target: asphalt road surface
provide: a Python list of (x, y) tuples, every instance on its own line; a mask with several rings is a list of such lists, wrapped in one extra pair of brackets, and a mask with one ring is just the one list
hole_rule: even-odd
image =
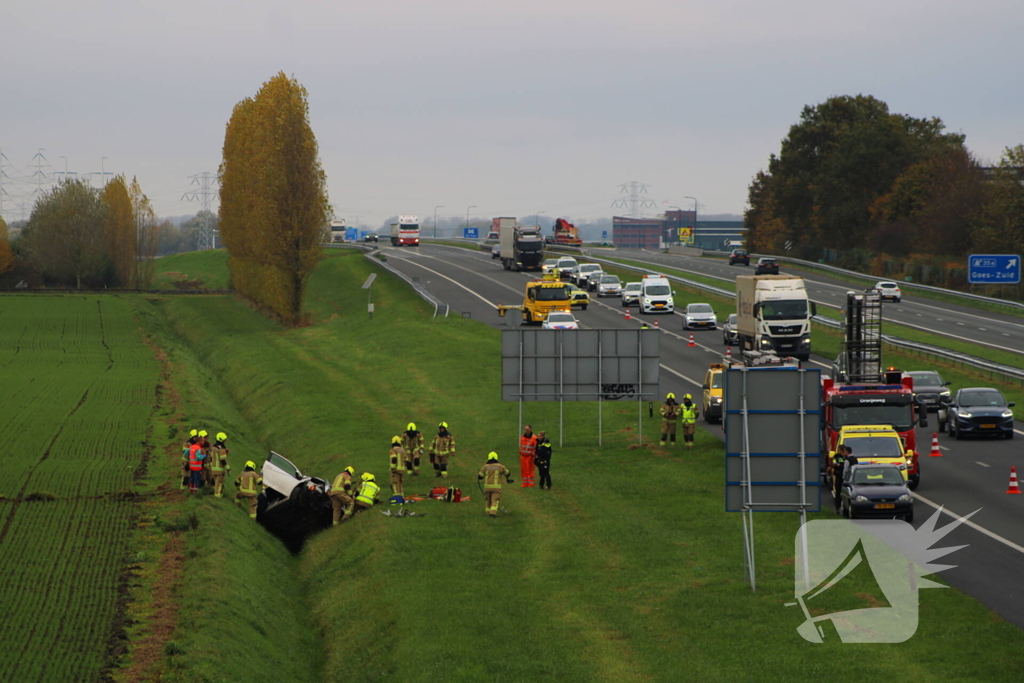
[[(899, 304), (889, 302), (883, 303), (883, 319), (888, 322), (900, 323), (921, 330), (979, 343), (1005, 351), (1024, 354), (1024, 319), (961, 305), (937, 301), (915, 295), (912, 289), (907, 288), (902, 291), (903, 299)], [(618, 249), (612, 250), (601, 249), (595, 256), (624, 259), (662, 265), (703, 275), (727, 279), (734, 282), (737, 275), (744, 274), (753, 275), (756, 259), (752, 258), (750, 268), (739, 265), (729, 266), (727, 260), (677, 255), (643, 250)], [(856, 289), (855, 285), (815, 273), (802, 272), (780, 263), (780, 273), (798, 274), (804, 278), (811, 300), (837, 308), (845, 305), (847, 290)]]
[[(915, 494), (915, 526), (920, 526), (938, 507), (945, 507), (938, 526), (951, 522), (953, 517), (978, 512), (939, 543), (939, 547), (969, 545), (942, 560), (957, 567), (941, 572), (942, 578), (1018, 626), (1024, 627), (1024, 542), (1024, 495), (1006, 495), (1011, 465), (1024, 461), (1020, 456), (1024, 424), (1016, 421), (1016, 440), (955, 440), (939, 434), (942, 457), (927, 457), (936, 420), (933, 415), (928, 428), (918, 430), (917, 440), (921, 451), (922, 481)], [(451, 315), (469, 314), (473, 318), (502, 330), (508, 323), (497, 315), (495, 304), (521, 304), (525, 280), (536, 275), (506, 271), (486, 253), (444, 246), (422, 246), (418, 248), (386, 248), (389, 264), (420, 280), (430, 291), (451, 306)], [(697, 348), (688, 347), (681, 329), (680, 316), (658, 315), (663, 336), (660, 392), (691, 393), (698, 399), (708, 363), (718, 362), (724, 352), (720, 331), (696, 331)], [(591, 328), (621, 328), (642, 323), (635, 318), (626, 321), (618, 298), (599, 299), (594, 295), (587, 311), (573, 311), (582, 324)], [(811, 361), (827, 372), (832, 360), (813, 356)], [(718, 438), (722, 438), (721, 427), (700, 424)], [(832, 508), (831, 496), (824, 493), (822, 509)], [(657, 429), (653, 420), (646, 421), (645, 432)]]

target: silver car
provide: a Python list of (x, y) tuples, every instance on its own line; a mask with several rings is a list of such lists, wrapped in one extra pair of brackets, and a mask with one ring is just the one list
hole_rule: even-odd
[(690, 329), (701, 328), (708, 329), (717, 329), (717, 318), (710, 304), (702, 303), (688, 304), (683, 314), (683, 329)]
[(739, 345), (738, 332), (738, 317), (736, 313), (730, 314), (726, 322), (722, 327), (723, 337), (723, 344), (727, 346), (735, 345)]
[(633, 305), (639, 305), (639, 300), (642, 290), (642, 282), (630, 282), (625, 284), (621, 292), (622, 306), (627, 307)]
[(606, 274), (601, 276), (597, 283), (597, 294), (599, 297), (612, 296), (618, 296), (621, 292), (621, 283), (618, 277), (614, 275), (608, 275)]

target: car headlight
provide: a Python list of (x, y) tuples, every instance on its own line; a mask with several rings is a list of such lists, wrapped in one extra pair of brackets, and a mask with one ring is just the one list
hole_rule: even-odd
[(946, 390), (947, 391), (941, 391), (939, 396), (949, 398), (951, 395), (950, 391)]
[(857, 495), (854, 500), (856, 502), (867, 502), (868, 500), (865, 496), (861, 495)]
[(900, 463), (898, 466), (898, 467), (901, 471), (907, 469), (907, 465), (904, 463)]
[(963, 418), (971, 418), (972, 416), (973, 415), (969, 412), (965, 411), (958, 411), (956, 416)]
[(912, 500), (912, 496), (909, 494), (902, 494), (897, 500), (900, 502), (908, 502)]
[(1009, 418), (1013, 416), (1013, 412), (1010, 410), (1006, 410), (1000, 415), (1004, 418)]
[(714, 400), (715, 403), (722, 403), (723, 400), (722, 397), (715, 397)]

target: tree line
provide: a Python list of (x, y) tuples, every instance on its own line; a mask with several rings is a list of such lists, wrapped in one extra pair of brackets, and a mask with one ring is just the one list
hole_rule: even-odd
[(222, 162), (219, 168), (220, 200), (220, 237), (229, 252), (231, 286), (241, 295), (286, 324), (295, 325), (302, 323), (302, 304), (309, 277), (322, 256), (322, 247), (331, 217), (325, 174), (320, 164), (317, 142), (308, 121), (308, 93), (302, 85), (282, 72), (263, 84), (255, 96), (241, 101), (235, 106), (225, 132)]
[(99, 190), (80, 179), (67, 179), (42, 194), (34, 204), (30, 217), (13, 243), (9, 240), (7, 226), (0, 220), (0, 274), (10, 271), (30, 278), (37, 277), (47, 284), (80, 288), (87, 287), (148, 288), (153, 276), (153, 263), (158, 247), (158, 228), (155, 211), (135, 178), (129, 183), (123, 175), (118, 175)]
[(833, 97), (823, 103), (803, 108), (799, 122), (791, 126), (778, 154), (770, 155), (767, 169), (756, 174), (748, 189), (748, 207), (744, 215), (748, 247), (759, 252), (781, 253), (788, 241), (803, 258), (820, 258), (827, 249), (877, 256), (929, 255), (938, 260), (960, 259), (968, 253), (1021, 253), (1024, 248), (1024, 186), (1021, 182), (1021, 170), (1024, 166), (1024, 145), (1006, 149), (995, 171), (987, 172), (965, 145), (964, 135), (948, 132), (940, 118), (921, 119), (890, 112), (887, 104), (868, 95)]

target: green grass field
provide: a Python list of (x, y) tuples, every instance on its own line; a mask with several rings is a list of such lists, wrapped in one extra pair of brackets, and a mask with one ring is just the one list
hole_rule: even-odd
[[(310, 286), (311, 327), (284, 331), (230, 297), (170, 298), (147, 303), (146, 326), (155, 328), (185, 384), (183, 410), (190, 422), (219, 420), (238, 436), (233, 463), (277, 449), (310, 473), (333, 478), (347, 463), (385, 478), (388, 442), (410, 419), (428, 434), (440, 420), (448, 421), (459, 442), (451, 480), (474, 498), (465, 504), (420, 503), (424, 518), (392, 519), (372, 511), (314, 538), (300, 556), (292, 558), (226, 501), (202, 497), (185, 503), (199, 527), (188, 534), (188, 574), (201, 587), (186, 586), (173, 648), (163, 664), (169, 680), (499, 680), (801, 680), (851, 669), (867, 679), (1017, 680), (1024, 634), (953, 589), (924, 591), (918, 635), (902, 645), (849, 646), (807, 644), (795, 631), (803, 615), (783, 605), (793, 600), (794, 515), (762, 515), (757, 521), (759, 591), (752, 594), (743, 576), (740, 519), (723, 511), (721, 446), (710, 434), (699, 432), (697, 449), (631, 448), (637, 442), (635, 406), (604, 405), (604, 446), (598, 446), (596, 405), (565, 405), (565, 434), (557, 435), (558, 405), (527, 404), (524, 419), (550, 432), (556, 444), (551, 492), (510, 487), (503, 502), (512, 514), (488, 520), (475, 487), (475, 473), (489, 450), (497, 450), (519, 479), (515, 458), (517, 408), (498, 399), (498, 332), (467, 319), (431, 320), (427, 305), (387, 274), (375, 282), (376, 314), (371, 322), (361, 315), (362, 281), (376, 267), (358, 254), (337, 254), (322, 263)], [(405, 485), (408, 492), (425, 491), (435, 480), (424, 476)], [(237, 666), (249, 650), (255, 663), (240, 676)], [(264, 648), (272, 649), (272, 665), (259, 666)], [(867, 587), (861, 597), (866, 605), (876, 598)], [(648, 438), (658, 425), (645, 417)]]
[(228, 252), (223, 249), (181, 253), (157, 259), (152, 287), (159, 290), (192, 289), (225, 289), (229, 287), (227, 265)]
[(136, 482), (145, 472), (151, 439), (146, 430), (156, 402), (157, 363), (137, 333), (127, 298), (111, 296), (0, 297), (0, 371), (4, 390), (0, 400), (0, 429), (6, 440), (0, 491), (0, 638), (7, 652), (0, 660), (0, 681), (50, 681), (95, 680), (113, 655), (119, 641), (117, 615), (135, 510), (132, 495)]

